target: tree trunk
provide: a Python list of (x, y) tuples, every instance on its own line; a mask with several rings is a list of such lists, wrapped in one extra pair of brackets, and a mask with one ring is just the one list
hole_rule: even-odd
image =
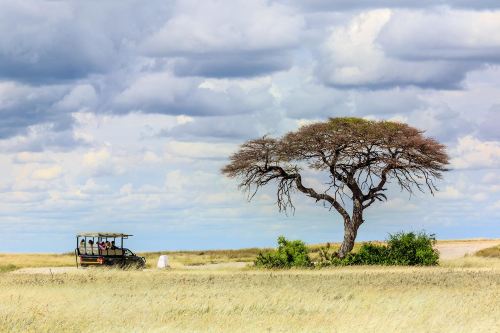
[(344, 238), (337, 256), (340, 258), (343, 258), (352, 250), (354, 246), (354, 242), (357, 234), (357, 230), (350, 219), (348, 220), (350, 221), (345, 221), (344, 224)]
[(338, 253), (338, 258), (344, 258), (348, 253), (352, 251), (357, 234), (358, 228), (363, 222), (363, 208), (361, 200), (354, 200), (354, 204), (352, 218), (344, 218), (344, 238)]

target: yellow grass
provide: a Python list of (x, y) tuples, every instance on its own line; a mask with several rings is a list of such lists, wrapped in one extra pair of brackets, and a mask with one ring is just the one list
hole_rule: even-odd
[[(252, 261), (260, 249), (160, 252), (144, 254), (154, 266), (159, 253), (167, 253), (175, 268), (168, 270), (123, 271), (112, 269), (71, 270), (62, 274), (36, 274), (0, 273), (0, 332), (256, 332), (455, 332), (492, 332), (500, 326), (500, 259), (472, 256), (442, 261), (440, 267), (341, 267), (325, 269), (275, 271), (229, 268), (214, 270), (186, 270), (183, 265), (245, 261)], [(74, 255), (0, 254), (0, 272), (20, 267), (49, 267), (74, 265)], [(313, 256), (319, 245), (312, 245)]]
[(5, 271), (13, 270), (18, 268), (29, 267), (58, 267), (75, 265), (75, 256), (67, 254), (0, 254), (0, 272)]
[(9, 332), (234, 332), (403, 332), (492, 332), (500, 326), (500, 271), (497, 267), (470, 268), (456, 267), (354, 267), (317, 270), (263, 271), (249, 269), (210, 271), (177, 270), (157, 271), (82, 270), (58, 275), (22, 275), (10, 273), (0, 274), (0, 331)]
[(500, 245), (496, 246), (481, 250), (476, 253), (477, 256), (491, 258), (500, 258)]

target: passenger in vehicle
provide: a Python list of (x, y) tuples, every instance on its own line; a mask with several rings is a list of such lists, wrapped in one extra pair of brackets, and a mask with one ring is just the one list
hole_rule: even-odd
[(94, 251), (94, 243), (93, 239), (89, 239), (88, 243), (90, 248), (90, 251), (93, 255)]
[(118, 249), (115, 244), (115, 241), (111, 241), (111, 249), (115, 250)]
[(105, 245), (107, 250), (110, 249), (111, 249), (111, 243), (108, 241), (106, 241)]
[(83, 240), (82, 238), (79, 245), (80, 249), (79, 248), (80, 253), (85, 253), (86, 251), (86, 246), (84, 238)]
[(98, 242), (98, 246), (99, 250), (103, 251), (104, 249), (105, 251), (106, 247), (104, 241), (103, 241), (99, 243)]

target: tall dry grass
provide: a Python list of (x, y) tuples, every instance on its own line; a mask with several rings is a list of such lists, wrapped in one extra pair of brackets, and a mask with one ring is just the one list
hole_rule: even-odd
[(447, 332), (493, 332), (500, 327), (500, 270), (495, 267), (445, 267), (349, 267), (319, 270), (258, 271), (248, 269), (212, 271), (173, 270), (155, 271), (84, 270), (57, 275), (22, 275), (10, 273), (0, 274), (0, 331), (7, 332), (267, 332)]
[(481, 250), (476, 253), (476, 256), (484, 257), (489, 258), (500, 258), (500, 245), (498, 245), (493, 247), (492, 247)]

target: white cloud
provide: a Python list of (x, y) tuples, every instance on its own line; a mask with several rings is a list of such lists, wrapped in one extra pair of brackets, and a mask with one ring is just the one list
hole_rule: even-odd
[(23, 164), (34, 163), (50, 163), (51, 159), (46, 156), (46, 154), (42, 153), (24, 152), (21, 152), (15, 154), (11, 160), (15, 163)]
[(51, 167), (38, 169), (33, 172), (32, 177), (35, 180), (52, 180), (57, 178), (61, 176), (62, 172), (62, 168), (60, 166), (56, 165)]
[(95, 177), (116, 175), (123, 173), (128, 165), (128, 160), (113, 155), (111, 148), (107, 147), (103, 147), (99, 149), (94, 149), (84, 154), (82, 158), (82, 171), (86, 172)]
[(192, 159), (227, 159), (235, 150), (238, 147), (234, 144), (218, 143), (192, 142), (170, 141), (165, 146), (165, 152), (168, 159), (168, 156)]
[(483, 141), (471, 136), (466, 136), (459, 139), (456, 147), (451, 151), (452, 157), (451, 164), (453, 168), (460, 169), (491, 168), (500, 168), (500, 142), (494, 141)]
[(464, 195), (460, 190), (453, 186), (449, 185), (442, 189), (436, 193), (437, 198), (450, 199), (460, 199), (464, 197)]

